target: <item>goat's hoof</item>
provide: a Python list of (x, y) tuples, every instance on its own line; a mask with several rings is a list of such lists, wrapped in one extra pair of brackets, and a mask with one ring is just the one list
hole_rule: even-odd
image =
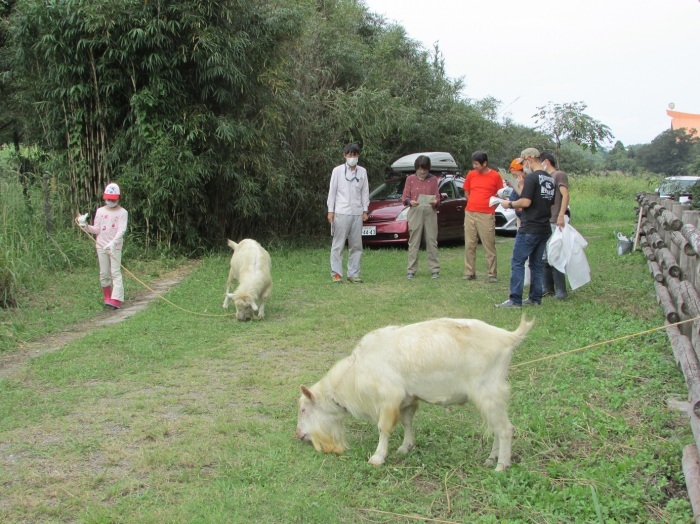
[(505, 471), (508, 467), (508, 465), (500, 463), (498, 463), (495, 469), (496, 472), (500, 472)]
[(409, 451), (415, 447), (415, 444), (411, 444), (409, 445), (403, 445), (397, 449), (397, 453), (403, 454), (407, 454)]
[(384, 458), (381, 458), (383, 457), (377, 455), (373, 455), (369, 460), (369, 464), (376, 466), (382, 466), (384, 462)]
[(495, 463), (495, 459), (490, 457), (484, 462), (485, 467), (486, 466), (493, 466)]

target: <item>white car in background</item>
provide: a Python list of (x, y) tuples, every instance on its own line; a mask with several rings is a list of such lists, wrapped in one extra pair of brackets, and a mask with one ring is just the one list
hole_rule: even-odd
[(661, 199), (674, 199), (677, 195), (679, 203), (688, 203), (691, 199), (690, 189), (700, 180), (700, 176), (672, 176), (670, 177), (666, 177), (656, 191), (659, 195)]
[[(517, 217), (515, 212), (512, 208), (505, 209), (499, 204), (495, 211), (495, 228), (497, 233), (506, 234), (516, 234), (518, 226), (517, 221)], [(507, 198), (510, 193), (513, 189), (509, 187), (506, 187), (499, 191), (499, 194)], [(571, 212), (569, 206), (565, 214), (571, 218)]]
[[(495, 214), (495, 229), (497, 233), (506, 234), (516, 234), (518, 226), (516, 213), (512, 208), (505, 209), (500, 204), (496, 207)], [(507, 187), (498, 192), (507, 198), (513, 188)]]

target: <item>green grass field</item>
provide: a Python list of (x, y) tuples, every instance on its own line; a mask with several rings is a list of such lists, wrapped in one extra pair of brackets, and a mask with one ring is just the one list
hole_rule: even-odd
[[(405, 280), (406, 250), (365, 250), (362, 263), (363, 285), (331, 285), (328, 266), (329, 245), (300, 248), (272, 245), (274, 288), (263, 322), (238, 323), (221, 309), (230, 252), (205, 257), (190, 276), (166, 297), (189, 312), (159, 302), (124, 322), (97, 330), (59, 350), (35, 358), (0, 382), (0, 520), (6, 522), (162, 523), (243, 522), (692, 522), (681, 465), (682, 448), (693, 441), (686, 417), (665, 407), (667, 399), (685, 399), (687, 391), (663, 330), (529, 365), (532, 360), (664, 325), (642, 255), (616, 256), (615, 229), (628, 233), (634, 228), (634, 192), (646, 188), (643, 181), (598, 179), (572, 182), (574, 225), (586, 236), (593, 280), (561, 303), (547, 297), (541, 307), (523, 309), (537, 323), (513, 358), (511, 416), (515, 429), (513, 466), (503, 474), (483, 465), (492, 444), (474, 408), (421, 406), (415, 418), (417, 448), (404, 457), (395, 453), (403, 435), (400, 427), (393, 432), (386, 464), (378, 468), (366, 464), (377, 444), (377, 430), (365, 421), (348, 420), (350, 450), (341, 456), (323, 455), (294, 438), (298, 386), (315, 382), (369, 330), (391, 324), (403, 324), (441, 316), (477, 318), (510, 330), (518, 326), (520, 311), (495, 309), (507, 295), (512, 238), (498, 237), (499, 283), (490, 285), (485, 278), (483, 250), (478, 252), (477, 282), (461, 281), (463, 246), (440, 247), (441, 279), (430, 280), (423, 257), (415, 281)], [(40, 334), (27, 319), (55, 315), (71, 323), (101, 308), (95, 265), (53, 276), (62, 288), (50, 310), (36, 297), (26, 299), (26, 311), (1, 317), (8, 330), (29, 341)], [(156, 262), (135, 262), (135, 269), (156, 277)], [(56, 320), (42, 324), (44, 334), (62, 328)], [(625, 188), (618, 195), (606, 183)]]

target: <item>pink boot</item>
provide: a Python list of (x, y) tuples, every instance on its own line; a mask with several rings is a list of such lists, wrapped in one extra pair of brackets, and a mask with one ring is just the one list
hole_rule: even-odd
[(105, 304), (110, 306), (116, 309), (120, 309), (122, 302), (118, 300), (109, 298), (110, 299), (105, 300)]
[(111, 299), (112, 286), (103, 286), (102, 288), (104, 300), (105, 305), (109, 305), (107, 301)]

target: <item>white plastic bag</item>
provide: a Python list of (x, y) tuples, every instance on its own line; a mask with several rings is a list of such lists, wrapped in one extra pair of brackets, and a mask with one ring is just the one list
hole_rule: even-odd
[(591, 281), (590, 268), (584, 250), (587, 245), (586, 241), (580, 233), (567, 223), (563, 230), (557, 227), (553, 233), (547, 246), (547, 257), (549, 264), (567, 276), (570, 286), (574, 290)]

